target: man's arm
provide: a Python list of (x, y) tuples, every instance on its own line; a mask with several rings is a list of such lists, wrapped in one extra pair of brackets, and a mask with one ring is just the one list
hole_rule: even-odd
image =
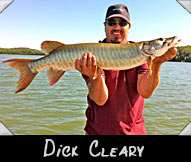
[(162, 64), (163, 63), (170, 60), (176, 56), (176, 52), (177, 52), (175, 48), (173, 47), (170, 49), (163, 55), (154, 59), (153, 62), (152, 70), (152, 74), (150, 76), (149, 70), (147, 73), (143, 74), (139, 74), (138, 77), (137, 88), (138, 92), (141, 96), (145, 98), (149, 98), (153, 93), (154, 91), (158, 86), (160, 82), (160, 71)]
[(85, 75), (89, 77), (90, 81), (87, 86), (88, 86), (89, 94), (89, 96), (96, 104), (101, 106), (104, 105), (108, 98), (108, 90), (106, 85), (104, 79), (101, 74), (101, 70), (97, 67), (96, 59), (95, 56), (90, 53), (85, 53), (82, 58), (82, 61), (79, 57), (76, 61), (75, 64), (75, 68), (80, 72)]

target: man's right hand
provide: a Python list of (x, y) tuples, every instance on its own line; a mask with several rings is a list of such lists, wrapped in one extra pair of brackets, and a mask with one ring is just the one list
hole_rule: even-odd
[(89, 52), (88, 53), (84, 53), (81, 60), (81, 58), (76, 59), (75, 63), (75, 67), (78, 71), (87, 76), (91, 79), (89, 80), (93, 80), (96, 79), (100, 74), (101, 76), (101, 71), (99, 67), (97, 67), (96, 58), (96, 57)]

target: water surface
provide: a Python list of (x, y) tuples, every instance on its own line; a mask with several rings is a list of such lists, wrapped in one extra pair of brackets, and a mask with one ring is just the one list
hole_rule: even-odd
[[(58, 83), (53, 86), (49, 86), (46, 74), (46, 70), (40, 72), (27, 89), (18, 94), (14, 94), (19, 73), (15, 70), (9, 67), (4, 64), (0, 63), (0, 121), (3, 121), (14, 134), (62, 134), (67, 135), (84, 134), (84, 127), (86, 122), (85, 111), (87, 107), (86, 97), (88, 92), (84, 81), (82, 78), (80, 73), (76, 71), (67, 71)], [(191, 77), (190, 73), (191, 67), (191, 63), (179, 63), (170, 62), (163, 64), (161, 71), (161, 81), (160, 85), (151, 98), (145, 100), (144, 116), (146, 123), (146, 129), (148, 134), (178, 134), (191, 119)], [(38, 58), (43, 56), (0, 55), (0, 61), (6, 60), (12, 58)]]

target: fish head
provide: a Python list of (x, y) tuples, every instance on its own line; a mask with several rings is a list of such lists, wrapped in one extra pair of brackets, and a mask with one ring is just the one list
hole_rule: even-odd
[(141, 50), (144, 54), (149, 56), (158, 57), (162, 55), (168, 51), (171, 47), (174, 47), (178, 45), (181, 41), (182, 40), (175, 41), (177, 38), (177, 36), (173, 36), (175, 37), (165, 38), (159, 38), (154, 40), (148, 41), (143, 42), (142, 45)]

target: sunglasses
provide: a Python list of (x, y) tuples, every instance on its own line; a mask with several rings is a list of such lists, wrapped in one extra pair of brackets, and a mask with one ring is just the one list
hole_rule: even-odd
[(106, 21), (109, 26), (115, 26), (117, 23), (122, 27), (126, 26), (128, 23), (127, 21), (123, 20), (116, 20), (110, 19), (112, 20), (108, 20)]

